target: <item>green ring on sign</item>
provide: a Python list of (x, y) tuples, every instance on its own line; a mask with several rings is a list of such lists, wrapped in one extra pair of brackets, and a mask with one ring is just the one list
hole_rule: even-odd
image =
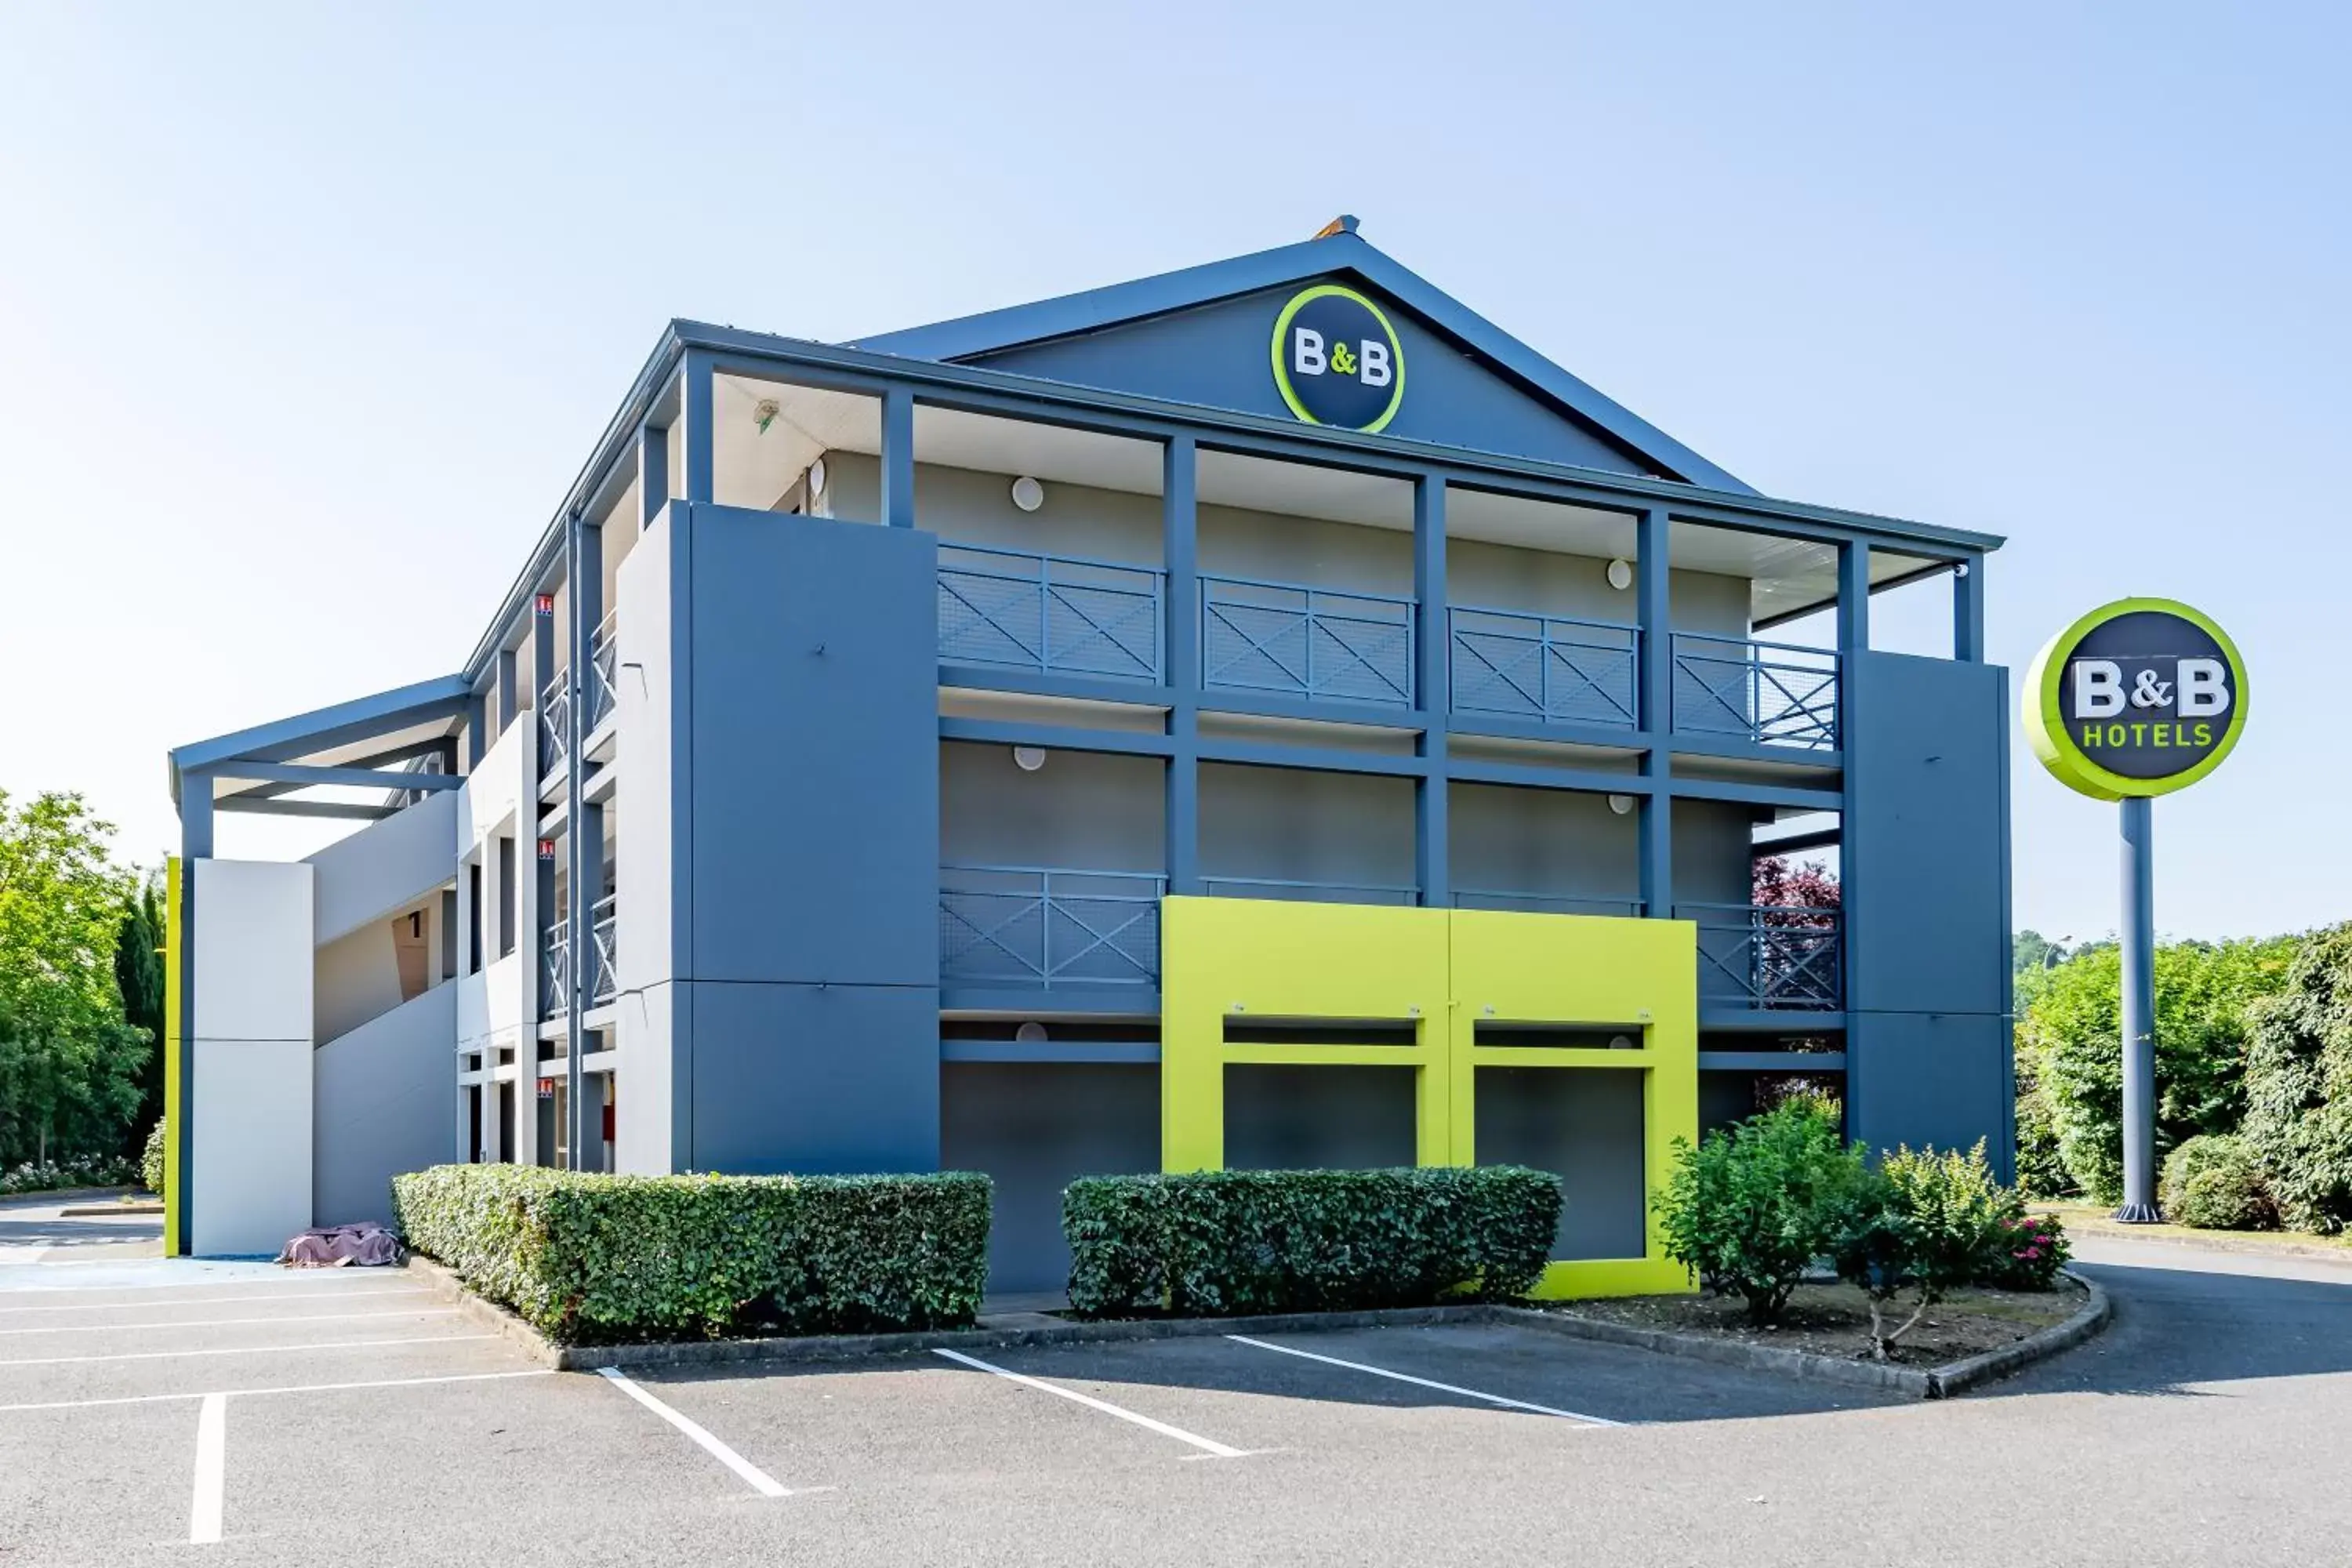
[[(2216, 622), (2187, 605), (2168, 599), (2130, 598), (2105, 605), (2083, 616), (2042, 646), (2029, 668), (2022, 694), (2023, 719), (2031, 749), (2054, 776), (2073, 789), (2094, 798), (2109, 801), (2171, 793), (2201, 780), (2217, 767), (2235, 745), (2242, 728), (2250, 701), (2247, 671), (2235, 644)], [(2084, 753), (2069, 732), (2061, 708), (2061, 682), (2070, 656), (2089, 633), (2110, 621), (2137, 612), (2174, 616), (2200, 628), (2213, 638), (2229, 661), (2235, 687), (2231, 716), (2220, 740), (2197, 762), (2177, 773), (2155, 777), (2129, 777), (2105, 769)]]
[(1302, 422), (1319, 425), (1325, 424), (1305, 406), (1292, 386), (1283, 350), (1290, 324), (1299, 310), (1315, 300), (1329, 297), (1344, 298), (1361, 305), (1377, 321), (1387, 339), (1393, 358), (1394, 384), (1390, 400), (1377, 417), (1368, 424), (1352, 427), (1364, 434), (1378, 433), (1391, 421), (1401, 405), (1405, 379), (1405, 364), (1401, 340), (1386, 316), (1372, 300), (1358, 291), (1339, 285), (1324, 284), (1304, 289), (1288, 300), (1275, 322), (1269, 349), (1276, 384), (1288, 408)]

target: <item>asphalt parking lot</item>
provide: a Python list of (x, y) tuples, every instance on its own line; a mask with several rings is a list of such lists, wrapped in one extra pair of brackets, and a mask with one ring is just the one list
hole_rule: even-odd
[[(2315, 1562), (2352, 1536), (2340, 1457), (2352, 1449), (2352, 1271), (2243, 1260), (2207, 1273), (2205, 1255), (2145, 1246), (2103, 1269), (2122, 1308), (2108, 1337), (1988, 1394), (1933, 1406), (1888, 1401), (1488, 1324), (916, 1354), (840, 1366), (547, 1373), (402, 1273), (107, 1260), (0, 1268), (0, 1563), (1399, 1563), (1543, 1561), (1569, 1552), (1612, 1563)], [(2253, 1325), (2264, 1348), (2233, 1363), (2223, 1341)]]

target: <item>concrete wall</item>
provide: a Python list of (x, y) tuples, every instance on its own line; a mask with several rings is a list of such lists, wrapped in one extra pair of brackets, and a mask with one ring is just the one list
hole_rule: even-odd
[(1150, 873), (1165, 869), (1164, 804), (1166, 766), (1159, 759), (1066, 751), (1048, 752), (1045, 766), (1033, 773), (1017, 768), (1007, 745), (949, 742), (939, 746), (940, 789), (940, 842), (942, 863), (1067, 868)]
[[(320, 1042), (330, 1041), (400, 1005), (403, 996), (395, 957), (394, 933), (390, 920), (377, 920), (317, 947), (312, 1037)], [(454, 1049), (455, 1034), (447, 1044)]]
[(1643, 1072), (1631, 1069), (1483, 1067), (1476, 1068), (1475, 1148), (1479, 1164), (1521, 1164), (1561, 1175), (1564, 1205), (1551, 1256), (1556, 1259), (1630, 1258), (1644, 1255), (1647, 1189), (1643, 1146)]
[(1746, 904), (1753, 898), (1752, 846), (1756, 809), (1733, 803), (1680, 800), (1673, 805), (1673, 881), (1675, 901)]
[(310, 1225), (311, 1205), (314, 872), (310, 865), (200, 859), (191, 864), (193, 957), (189, 1024), (194, 1081), (187, 1100), (194, 1137), (190, 1191), (191, 1250), (199, 1255), (274, 1254), (289, 1237)]
[(1640, 897), (1638, 812), (1621, 816), (1609, 810), (1606, 795), (1456, 783), (1448, 791), (1450, 878), (1456, 890), (1509, 891), (1564, 898), (1637, 901)]
[(940, 1068), (941, 1167), (985, 1172), (995, 1183), (989, 1281), (991, 1291), (1060, 1290), (1067, 1282), (1070, 1254), (1060, 1224), (1062, 1189), (1080, 1175), (1149, 1173), (1160, 1169), (1160, 1090), (1157, 1067), (1138, 1065), (948, 1063)]
[(313, 1057), (312, 1223), (323, 1226), (365, 1220), (388, 1221), (390, 1177), (462, 1157), (454, 1134), (457, 1089), (453, 1067), (457, 988), (446, 984), (425, 992), (318, 1048)]
[(1201, 862), (1205, 878), (1259, 878), (1316, 882), (1411, 886), (1415, 880), (1414, 789), (1410, 779), (1205, 763), (1200, 767)]
[(415, 901), (429, 890), (449, 883), (458, 848), (459, 792), (433, 793), (389, 817), (372, 823), (308, 858), (317, 873), (319, 941), (323, 944)]

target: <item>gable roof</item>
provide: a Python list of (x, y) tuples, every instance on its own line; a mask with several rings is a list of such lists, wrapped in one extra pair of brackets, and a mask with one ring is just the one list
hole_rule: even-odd
[(1534, 392), (1643, 457), (1667, 474), (1706, 488), (1744, 494), (1759, 492), (1507, 333), (1361, 238), (1345, 220), (1307, 241), (1068, 295), (857, 340), (846, 346), (913, 358), (955, 363), (1025, 345), (1095, 332), (1120, 323), (1165, 315), (1251, 292), (1347, 272), (1379, 289)]

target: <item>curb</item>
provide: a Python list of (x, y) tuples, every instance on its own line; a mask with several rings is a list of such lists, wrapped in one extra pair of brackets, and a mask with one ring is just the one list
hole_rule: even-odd
[(2108, 1296), (2098, 1284), (2066, 1269), (2064, 1276), (2087, 1290), (2086, 1303), (2065, 1321), (2006, 1346), (1933, 1368), (1912, 1368), (1736, 1342), (1711, 1340), (1528, 1308), (1492, 1308), (1496, 1319), (1570, 1337), (1616, 1344), (1808, 1381), (1835, 1383), (1925, 1399), (1946, 1398), (2079, 1344), (2103, 1328), (2112, 1313)]
[(471, 1317), (518, 1342), (538, 1363), (562, 1371), (592, 1371), (603, 1367), (691, 1366), (757, 1362), (789, 1364), (840, 1362), (936, 1350), (1128, 1342), (1189, 1337), (1493, 1321), (1498, 1310), (1486, 1304), (1206, 1319), (1118, 1320), (859, 1335), (786, 1336), (751, 1339), (571, 1346), (554, 1344), (513, 1312), (466, 1290), (451, 1269), (412, 1252), (404, 1263)]

